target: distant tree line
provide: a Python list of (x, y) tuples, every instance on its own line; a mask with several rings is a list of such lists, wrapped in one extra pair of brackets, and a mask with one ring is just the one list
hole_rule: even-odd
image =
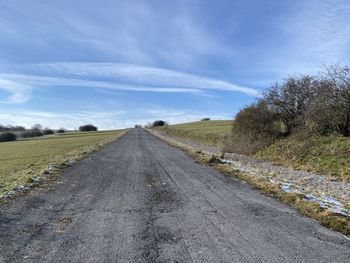
[(59, 133), (60, 132), (65, 132), (65, 129), (62, 128), (56, 131), (52, 129), (48, 128), (44, 128), (39, 124), (34, 124), (30, 129), (26, 129), (24, 126), (0, 125), (0, 142), (9, 141), (13, 141), (17, 139), (18, 138), (27, 138), (38, 137), (46, 135), (54, 134), (55, 132)]
[(17, 126), (7, 125), (5, 126), (0, 124), (0, 132), (13, 131), (22, 131), (26, 130), (25, 127), (21, 126)]
[[(14, 141), (19, 138), (28, 138), (44, 136), (45, 135), (49, 135), (57, 133), (65, 133), (67, 129), (61, 128), (57, 130), (56, 130), (48, 128), (43, 128), (43, 126), (39, 124), (37, 124), (33, 125), (30, 129), (26, 129), (26, 128), (22, 126), (2, 125), (0, 123), (0, 142), (10, 141)], [(87, 124), (79, 127), (79, 131), (97, 131), (98, 129), (97, 127), (91, 124)]]
[(275, 83), (263, 93), (261, 97), (254, 103), (242, 109), (235, 117), (232, 135), (233, 135), (233, 147), (243, 147), (243, 149), (234, 149), (243, 152), (253, 152), (272, 143), (275, 139), (297, 134), (303, 136), (337, 134), (343, 136), (350, 136), (350, 67), (335, 65), (325, 68), (327, 69), (317, 75), (298, 75), (290, 77), (280, 82)]

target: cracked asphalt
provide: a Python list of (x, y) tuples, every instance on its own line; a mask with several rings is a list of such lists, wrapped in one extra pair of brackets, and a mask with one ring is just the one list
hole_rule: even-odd
[(14, 200), (0, 208), (0, 262), (261, 262), (349, 262), (350, 254), (350, 240), (339, 234), (323, 227), (313, 220), (300, 215), (296, 211), (274, 199), (261, 194), (237, 179), (224, 176), (209, 167), (198, 164), (179, 149), (169, 146), (143, 129), (132, 129), (115, 142), (64, 171), (55, 181)]

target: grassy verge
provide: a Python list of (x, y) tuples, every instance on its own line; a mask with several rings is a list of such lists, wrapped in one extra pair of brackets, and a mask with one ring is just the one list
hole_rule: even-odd
[(226, 165), (214, 164), (214, 168), (226, 175), (236, 177), (246, 182), (255, 189), (269, 196), (275, 197), (284, 203), (290, 205), (296, 209), (302, 214), (309, 217), (314, 219), (323, 225), (333, 230), (338, 231), (350, 237), (350, 221), (349, 217), (343, 216), (338, 214), (332, 213), (327, 210), (323, 209), (316, 203), (311, 202), (304, 200), (305, 196), (303, 194), (295, 193), (287, 193), (283, 191), (277, 186), (272, 184), (266, 179), (262, 178), (254, 177), (241, 173)]
[[(332, 136), (316, 136), (307, 138), (291, 137), (278, 140), (270, 146), (254, 154), (253, 157), (269, 161), (275, 164), (288, 166), (296, 169), (300, 169), (306, 171), (319, 173), (327, 176), (331, 180), (346, 182), (350, 182), (350, 137)], [(232, 129), (232, 121), (216, 121), (205, 121), (195, 122), (156, 128), (156, 130), (164, 131), (169, 135), (177, 137), (190, 139), (196, 142), (219, 147), (231, 144), (230, 137)]]
[(166, 126), (167, 127), (159, 127), (155, 129), (165, 132), (170, 135), (193, 140), (197, 142), (203, 143), (209, 145), (215, 146), (219, 145), (219, 146), (223, 144), (230, 134), (232, 129), (232, 121), (228, 120), (214, 120), (210, 121), (202, 121), (182, 124)]
[(40, 175), (46, 172), (49, 164), (61, 164), (70, 160), (78, 160), (90, 153), (99, 149), (105, 144), (114, 140), (125, 132), (123, 129), (117, 131), (95, 132), (58, 134), (53, 136), (48, 136), (18, 141), (0, 143), (0, 194), (3, 194), (13, 189), (16, 185), (25, 184), (29, 181), (31, 177)]
[(350, 181), (350, 137), (330, 136), (319, 136), (305, 139), (295, 138), (290, 137), (290, 138), (279, 140), (269, 147), (258, 152), (255, 157), (263, 159), (277, 164), (286, 165), (295, 168), (320, 173), (329, 177), (328, 179), (346, 182)]
[(291, 206), (298, 210), (302, 214), (314, 219), (324, 226), (336, 231), (343, 233), (345, 235), (350, 236), (350, 218), (345, 216), (334, 213), (320, 207), (319, 204), (311, 202), (305, 200), (305, 195), (298, 193), (289, 193), (285, 192), (277, 185), (271, 183), (267, 178), (252, 176), (243, 173), (236, 170), (231, 166), (217, 161), (218, 157), (211, 157), (200, 152), (186, 147), (182, 147), (176, 144), (172, 144), (165, 140), (169, 145), (177, 147), (183, 150), (188, 155), (193, 158), (199, 163), (211, 166), (220, 172), (226, 175), (235, 177), (248, 183), (253, 188), (267, 195), (278, 199), (282, 202)]

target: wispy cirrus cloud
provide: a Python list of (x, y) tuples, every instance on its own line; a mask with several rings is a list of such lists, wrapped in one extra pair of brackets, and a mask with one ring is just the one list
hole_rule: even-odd
[[(56, 60), (58, 56), (77, 59), (81, 52), (97, 56), (105, 60), (139, 64), (156, 65), (165, 64), (169, 66), (190, 68), (196, 65), (204, 66), (207, 59), (219, 56), (226, 58), (234, 54), (234, 50), (230, 44), (208, 30), (202, 24), (200, 15), (196, 17), (190, 9), (200, 2), (195, 1), (191, 3), (181, 2), (163, 4), (156, 1), (152, 3), (140, 1), (136, 2), (124, 1), (107, 1), (99, 2), (88, 0), (83, 4), (79, 1), (72, 2), (64, 0), (50, 3), (43, 1), (30, 2), (14, 0), (3, 0), (0, 4), (0, 34), (4, 35), (10, 43), (20, 47), (27, 52), (38, 52), (46, 54), (52, 59)], [(26, 46), (21, 45), (26, 41)]]
[(258, 96), (258, 91), (252, 88), (241, 86), (227, 81), (166, 69), (127, 64), (111, 63), (48, 63), (17, 67), (17, 71), (32, 72), (29, 74), (0, 73), (0, 79), (4, 89), (12, 93), (7, 102), (19, 103), (29, 99), (30, 90), (34, 89), (39, 86), (46, 87), (55, 86), (84, 87), (134, 91), (169, 93), (181, 93), (202, 94), (208, 91), (218, 90), (232, 92), (239, 92), (251, 96)]
[[(20, 83), (27, 83), (31, 88), (29, 89), (34, 89), (34, 87), (42, 86), (47, 87), (53, 86), (58, 87), (77, 87), (98, 88), (102, 88), (118, 90), (137, 91), (151, 92), (168, 93), (198, 93), (202, 91), (199, 89), (186, 88), (166, 87), (162, 87), (139, 85), (135, 85), (123, 84), (105, 81), (99, 81), (79, 79), (58, 77), (50, 77), (33, 75), (17, 74), (0, 74), (0, 78), (3, 78), (4, 83), (14, 83), (20, 86)], [(17, 91), (12, 89), (15, 85), (7, 89), (10, 92), (14, 92), (14, 95), (20, 95), (15, 93)], [(14, 101), (12, 102), (24, 102), (20, 100)], [(25, 92), (25, 89), (18, 91), (21, 92)], [(26, 100), (30, 97), (22, 97)], [(11, 81), (7, 80), (11, 78)]]
[(273, 50), (274, 57), (264, 58), (268, 70), (272, 70), (280, 76), (284, 76), (295, 73), (313, 73), (321, 69), (325, 65), (336, 63), (349, 63), (348, 55), (350, 51), (350, 2), (345, 0), (322, 1), (304, 0), (299, 0), (290, 8), (288, 13), (282, 16), (277, 16), (274, 20), (274, 27), (279, 31), (280, 46)]
[(111, 63), (51, 63), (47, 64), (40, 64), (36, 65), (37, 69), (46, 70), (52, 74), (61, 74), (85, 77), (102, 77), (125, 82), (132, 82), (137, 84), (173, 87), (193, 88), (201, 90), (221, 90), (237, 92), (241, 92), (249, 95), (256, 96), (258, 92), (256, 89), (246, 87), (222, 80), (178, 71), (161, 68), (136, 65), (131, 64)]
[(29, 100), (31, 93), (31, 87), (8, 79), (1, 79), (0, 77), (0, 90), (2, 90), (10, 94), (7, 99), (3, 100), (0, 100), (0, 103), (21, 103), (26, 101)]

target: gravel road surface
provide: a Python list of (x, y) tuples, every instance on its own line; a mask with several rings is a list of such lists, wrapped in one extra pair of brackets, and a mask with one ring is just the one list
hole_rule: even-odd
[(322, 227), (316, 222), (300, 215), (292, 209), (251, 189), (244, 183), (234, 178), (226, 177), (208, 167), (198, 164), (178, 149), (169, 146), (143, 129), (133, 129), (113, 143), (64, 171), (56, 181), (41, 189), (35, 190), (5, 205), (0, 208), (0, 262), (214, 262), (349, 262), (350, 254), (350, 240), (339, 234)]

